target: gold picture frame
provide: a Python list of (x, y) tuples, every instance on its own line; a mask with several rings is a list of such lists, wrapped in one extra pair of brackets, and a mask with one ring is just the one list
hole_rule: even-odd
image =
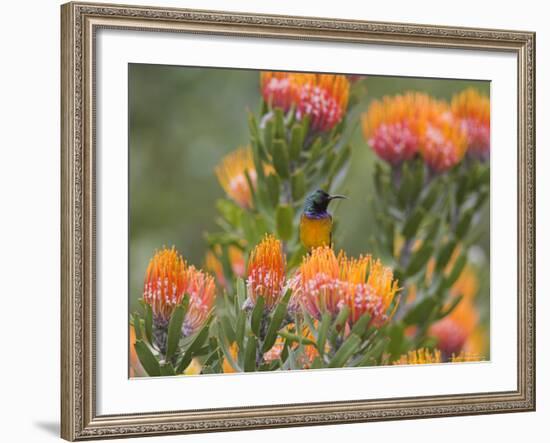
[[(75, 2), (61, 6), (62, 144), (62, 199), (61, 406), (61, 436), (68, 440), (205, 432), (435, 417), (526, 411), (535, 410), (535, 34), (531, 32), (343, 20), (145, 7), (83, 3)], [(518, 56), (518, 149), (518, 298), (517, 389), (513, 391), (373, 400), (182, 411), (170, 411), (102, 416), (96, 415), (95, 364), (95, 252), (96, 248), (95, 219), (96, 206), (95, 189), (95, 33), (100, 28), (141, 31), (173, 32), (343, 42), (369, 43), (436, 48), (455, 48), (510, 52)]]

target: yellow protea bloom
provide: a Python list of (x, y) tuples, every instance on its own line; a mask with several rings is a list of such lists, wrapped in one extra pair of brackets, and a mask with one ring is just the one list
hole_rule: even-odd
[(459, 121), (466, 133), (468, 148), (468, 155), (483, 160), (488, 160), (490, 152), (490, 101), (488, 97), (480, 94), (475, 88), (469, 88), (452, 97), (451, 106), (453, 117)]
[(252, 191), (247, 180), (246, 175), (247, 173), (254, 188), (256, 186), (257, 174), (254, 164), (252, 151), (250, 147), (242, 147), (226, 155), (216, 167), (215, 172), (219, 182), (227, 195), (240, 206), (244, 208), (250, 208), (253, 206), (252, 197)]
[(300, 120), (306, 116), (310, 117), (310, 128), (316, 131), (328, 131), (341, 121), (347, 109), (349, 98), (350, 83), (346, 75), (318, 74), (292, 73), (264, 71), (260, 76), (261, 92), (264, 100), (274, 107), (280, 108), (287, 113), (294, 105), (297, 119)]
[(374, 259), (369, 255), (356, 258), (349, 258), (341, 251), (337, 257), (331, 247), (321, 247), (315, 249), (304, 259), (291, 283), (294, 293), (295, 304), (300, 304), (314, 317), (319, 319), (323, 312), (327, 311), (336, 316), (343, 306), (349, 306), (350, 312), (348, 323), (353, 324), (364, 314), (368, 312), (371, 316), (371, 323), (376, 326), (380, 326), (386, 322), (391, 315), (389, 311), (392, 304), (396, 305), (395, 298), (398, 288), (398, 283), (393, 278), (393, 271), (388, 267), (384, 267), (380, 261)]
[(264, 297), (265, 309), (270, 310), (278, 303), (282, 296), (285, 282), (286, 260), (281, 241), (276, 238), (272, 235), (266, 235), (264, 239), (253, 249), (250, 255), (247, 270), (247, 278), (246, 282), (247, 286), (248, 298), (251, 304), (254, 305), (259, 297)]
[(442, 363), (442, 358), (441, 353), (437, 348), (432, 351), (426, 348), (421, 348), (415, 350), (409, 351), (407, 354), (403, 354), (399, 359), (393, 362), (394, 365), (408, 365), (425, 364), (429, 364)]
[(175, 307), (181, 302), (185, 294), (189, 294), (189, 304), (184, 321), (183, 328), (184, 335), (189, 335), (196, 331), (205, 322), (213, 307), (215, 299), (215, 286), (213, 277), (187, 264), (180, 254), (173, 248), (164, 248), (156, 253), (150, 261), (146, 271), (143, 296), (144, 302), (151, 306), (155, 325), (160, 328), (165, 328)]

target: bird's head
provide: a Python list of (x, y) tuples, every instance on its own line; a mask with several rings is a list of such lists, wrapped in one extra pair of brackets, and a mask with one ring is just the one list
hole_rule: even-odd
[(327, 212), (328, 205), (332, 200), (337, 199), (345, 199), (348, 198), (342, 195), (331, 195), (324, 191), (319, 189), (312, 193), (306, 198), (304, 206), (304, 212), (309, 215), (323, 215)]

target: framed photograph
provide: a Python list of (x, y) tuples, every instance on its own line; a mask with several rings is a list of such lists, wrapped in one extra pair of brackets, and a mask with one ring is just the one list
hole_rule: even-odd
[(527, 32), (80, 3), (62, 5), (62, 437), (69, 440), (221, 431), (535, 410), (535, 34)]

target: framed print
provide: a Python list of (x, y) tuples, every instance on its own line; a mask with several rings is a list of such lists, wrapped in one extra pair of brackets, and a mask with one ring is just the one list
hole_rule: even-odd
[(68, 440), (218, 431), (535, 410), (535, 222), (534, 33), (524, 32), (79, 3), (62, 5), (62, 437)]

